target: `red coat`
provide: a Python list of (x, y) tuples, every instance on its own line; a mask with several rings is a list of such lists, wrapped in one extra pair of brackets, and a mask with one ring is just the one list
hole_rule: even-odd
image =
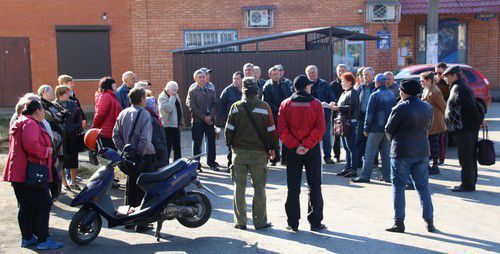
[(312, 96), (301, 93), (295, 93), (289, 98), (285, 100), (281, 103), (278, 115), (277, 131), (281, 140), (286, 147), (290, 149), (294, 149), (301, 145), (306, 148), (311, 149), (317, 145), (322, 139), (326, 129), (324, 113), (322, 106), (319, 100), (313, 98)]
[(101, 136), (105, 138), (112, 138), (113, 130), (116, 120), (118, 116), (122, 109), (116, 96), (110, 89), (101, 93), (97, 92), (95, 95), (95, 112), (93, 124), (91, 128), (96, 128), (101, 129)]
[(20, 116), (9, 130), (9, 152), (6, 167), (4, 171), (3, 180), (9, 182), (18, 182), (23, 183), (25, 180), (28, 160), (34, 163), (39, 163), (49, 168), (49, 181), (52, 181), (52, 172), (51, 168), (52, 164), (52, 154), (51, 149), (52, 145), (50, 136), (41, 125), (34, 120), (31, 116)]

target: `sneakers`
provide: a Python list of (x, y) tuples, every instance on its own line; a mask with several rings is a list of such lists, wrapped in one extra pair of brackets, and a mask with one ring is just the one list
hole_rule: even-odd
[(29, 240), (26, 240), (22, 239), (21, 246), (23, 248), (25, 248), (33, 245), (37, 243), (38, 243), (38, 239), (34, 236), (31, 236), (33, 237)]
[(64, 244), (61, 242), (57, 242), (51, 239), (52, 238), (46, 238), (48, 239), (44, 242), (38, 244), (36, 248), (38, 250), (48, 250), (59, 249), (64, 247)]

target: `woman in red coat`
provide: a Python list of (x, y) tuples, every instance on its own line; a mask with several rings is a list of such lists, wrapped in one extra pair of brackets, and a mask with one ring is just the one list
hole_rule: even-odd
[(99, 89), (96, 93), (95, 98), (95, 112), (93, 124), (91, 128), (96, 128), (101, 129), (100, 136), (101, 134), (101, 140), (104, 147), (108, 147), (117, 150), (112, 140), (112, 135), (114, 126), (117, 118), (122, 109), (116, 96), (115, 95), (116, 88), (117, 86), (115, 80), (110, 77), (105, 77), (100, 80), (99, 85)]
[(63, 244), (52, 240), (49, 236), (48, 227), (51, 206), (52, 202), (48, 186), (40, 188), (33, 188), (25, 184), (28, 161), (32, 163), (40, 164), (48, 168), (49, 182), (52, 181), (51, 169), (52, 165), (52, 154), (53, 150), (50, 135), (43, 128), (41, 123), (45, 116), (44, 110), (40, 101), (32, 98), (22, 98), (24, 107), (22, 114), (14, 123), (9, 131), (9, 152), (6, 166), (3, 177), (4, 181), (11, 182), (18, 202), (19, 211), (18, 214), (18, 220), (22, 236), (21, 247), (26, 247), (37, 244), (38, 250), (63, 248)]

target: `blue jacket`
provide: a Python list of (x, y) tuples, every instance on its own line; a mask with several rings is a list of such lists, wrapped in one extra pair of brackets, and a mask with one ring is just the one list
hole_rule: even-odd
[(367, 85), (363, 84), (362, 83), (358, 89), (359, 100), (360, 106), (360, 116), (364, 116), (366, 113), (368, 102), (369, 98), (373, 91), (374, 91), (375, 87), (373, 82), (371, 82), (371, 83)]
[(286, 79), (282, 79), (279, 85), (278, 85), (270, 79), (269, 79), (264, 86), (263, 96), (263, 100), (270, 106), (273, 113), (274, 119), (276, 123), (281, 102), (288, 98), (292, 95), (292, 84)]
[[(311, 93), (313, 96), (321, 102), (325, 102), (329, 103), (337, 100), (337, 96), (334, 91), (332, 87), (324, 80), (319, 78), (317, 82), (312, 86)], [(331, 115), (331, 110), (326, 108), (324, 108), (325, 119), (327, 119), (327, 121), (330, 121)]]
[(228, 86), (222, 91), (220, 99), (217, 104), (216, 126), (219, 127), (224, 127), (226, 123), (231, 106), (242, 98), (242, 91), (232, 84)]
[(384, 85), (383, 86), (376, 88), (369, 98), (368, 103), (367, 110), (365, 118), (364, 129), (365, 132), (384, 132), (387, 121), (392, 109), (396, 103), (396, 99), (391, 91)]
[(116, 90), (115, 94), (118, 100), (120, 105), (121, 105), (122, 109), (124, 109), (130, 106), (131, 105), (128, 95), (131, 89), (129, 88), (124, 84), (123, 84)]
[(413, 96), (399, 102), (393, 109), (389, 117), (388, 122), (385, 128), (386, 133), (391, 140), (391, 158), (428, 158), (430, 154), (430, 149), (428, 139), (428, 132), (432, 126), (433, 118), (433, 109), (431, 105), (422, 101), (415, 96)]

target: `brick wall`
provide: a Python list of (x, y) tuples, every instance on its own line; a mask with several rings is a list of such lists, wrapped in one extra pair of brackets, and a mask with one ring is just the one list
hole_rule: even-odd
[[(166, 51), (184, 47), (183, 30), (237, 29), (239, 39), (305, 28), (328, 26), (365, 26), (365, 33), (375, 35), (377, 30), (383, 30), (384, 26), (380, 24), (365, 24), (365, 14), (358, 14), (357, 9), (364, 9), (365, 0), (358, 0), (347, 2), (342, 2), (326, 0), (307, 2), (297, 0), (279, 1), (260, 1), (256, 0), (248, 1), (237, 0), (211, 1), (171, 1), (167, 3), (161, 0), (134, 0), (132, 6), (133, 53), (134, 70), (138, 72), (139, 78), (147, 78), (153, 82), (154, 92), (158, 93), (168, 81), (172, 79), (172, 55)], [(396, 42), (399, 27), (395, 24), (388, 24), (387, 28), (391, 31), (393, 47), (388, 51), (376, 49), (376, 43), (372, 41), (366, 43), (366, 64), (373, 66), (379, 71), (392, 70), (396, 68), (397, 53)], [(270, 29), (249, 29), (244, 27), (244, 14), (241, 8), (245, 6), (258, 6), (260, 5), (273, 5), (276, 9), (274, 13), (274, 27)], [(259, 44), (259, 50), (294, 49), (303, 48), (304, 36), (290, 38)], [(249, 50), (255, 46), (251, 45), (243, 48)], [(233, 75), (229, 71), (226, 75)], [(268, 68), (263, 66), (264, 70)]]
[[(500, 27), (499, 18), (497, 17), (488, 21), (482, 21), (475, 18), (475, 15), (471, 14), (467, 15), (440, 15), (440, 19), (456, 19), (467, 24), (467, 64), (481, 71), (490, 82), (492, 88), (500, 88), (500, 55), (499, 29)], [(413, 36), (415, 45), (413, 54), (416, 56), (418, 53), (418, 25), (426, 22), (426, 15), (408, 15), (403, 16), (399, 28), (399, 36)]]
[[(41, 85), (45, 83), (56, 86), (58, 74), (57, 59), (56, 36), (55, 25), (111, 25), (110, 39), (112, 75), (120, 81), (122, 72), (132, 68), (132, 37), (130, 13), (130, 0), (93, 0), (81, 1), (73, 0), (61, 1), (49, 0), (41, 2), (10, 0), (2, 0), (0, 7), (0, 37), (29, 37), (30, 42), (32, 85), (34, 92)], [(76, 93), (84, 104), (93, 104), (94, 96), (98, 82), (76, 82)], [(107, 13), (108, 19), (103, 21), (102, 13)]]

